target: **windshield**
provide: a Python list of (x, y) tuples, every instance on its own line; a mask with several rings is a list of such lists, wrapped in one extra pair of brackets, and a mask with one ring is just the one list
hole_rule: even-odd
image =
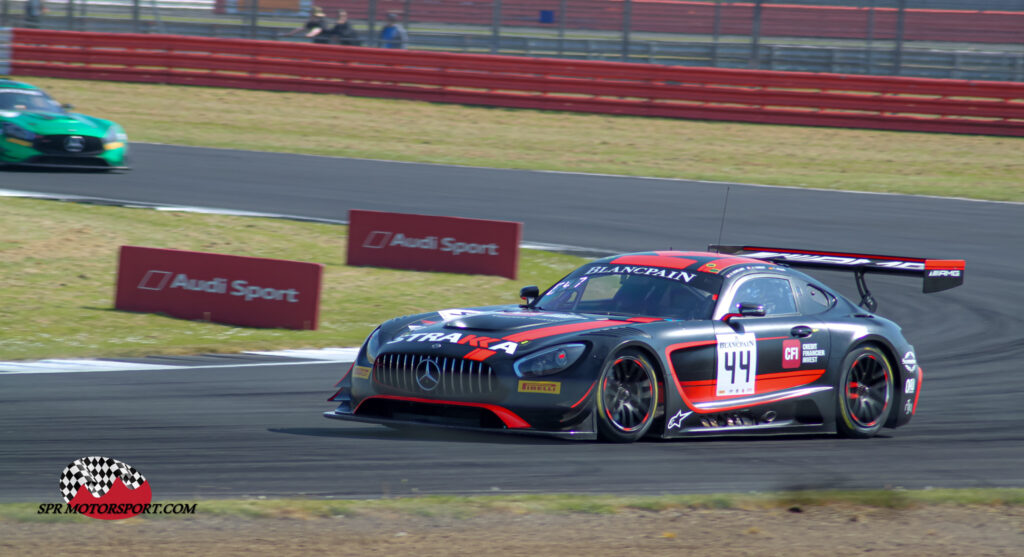
[(711, 274), (653, 267), (596, 264), (575, 271), (553, 286), (534, 305), (541, 309), (556, 311), (655, 317), (684, 320), (710, 319), (722, 284), (721, 277)]
[(29, 89), (0, 89), (0, 110), (42, 111), (53, 112), (63, 112), (61, 105), (41, 91)]

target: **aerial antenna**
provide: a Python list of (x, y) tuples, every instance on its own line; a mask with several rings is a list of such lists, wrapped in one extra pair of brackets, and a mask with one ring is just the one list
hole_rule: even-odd
[(724, 228), (726, 217), (727, 210), (729, 197), (731, 186), (727, 186), (724, 202), (719, 234), (718, 240), (715, 245), (721, 245)]

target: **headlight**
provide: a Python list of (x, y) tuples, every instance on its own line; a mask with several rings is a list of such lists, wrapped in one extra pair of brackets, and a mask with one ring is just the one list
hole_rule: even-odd
[(118, 126), (111, 126), (106, 133), (103, 140), (105, 144), (116, 143), (123, 143), (127, 141), (127, 134)]
[(521, 359), (515, 362), (514, 367), (516, 374), (520, 377), (535, 377), (555, 374), (568, 368), (582, 355), (586, 348), (585, 344), (567, 344), (545, 350)]
[(5, 136), (12, 137), (26, 141), (33, 141), (36, 137), (35, 133), (20, 126), (14, 123), (8, 122), (3, 124), (3, 133)]

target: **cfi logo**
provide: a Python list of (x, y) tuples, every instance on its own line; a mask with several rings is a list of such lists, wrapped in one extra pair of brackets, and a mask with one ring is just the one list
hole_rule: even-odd
[(115, 459), (96, 456), (91, 456), (76, 460), (68, 465), (61, 475), (59, 488), (65, 501), (81, 514), (94, 518), (105, 520), (115, 520), (128, 518), (141, 514), (151, 501), (152, 497), (150, 486), (144, 477), (134, 467)]

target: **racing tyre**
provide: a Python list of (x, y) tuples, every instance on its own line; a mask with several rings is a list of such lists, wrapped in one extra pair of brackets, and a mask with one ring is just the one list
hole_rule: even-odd
[(837, 428), (839, 433), (845, 437), (866, 438), (874, 436), (885, 424), (890, 414), (893, 403), (894, 385), (893, 369), (885, 355), (877, 347), (865, 346), (854, 349), (844, 358), (839, 382)]
[(597, 395), (597, 421), (599, 437), (603, 440), (613, 442), (633, 442), (644, 436), (650, 428), (655, 418), (658, 399), (658, 383), (655, 368), (646, 355), (637, 350), (627, 349), (616, 354), (605, 366), (600, 377)]

